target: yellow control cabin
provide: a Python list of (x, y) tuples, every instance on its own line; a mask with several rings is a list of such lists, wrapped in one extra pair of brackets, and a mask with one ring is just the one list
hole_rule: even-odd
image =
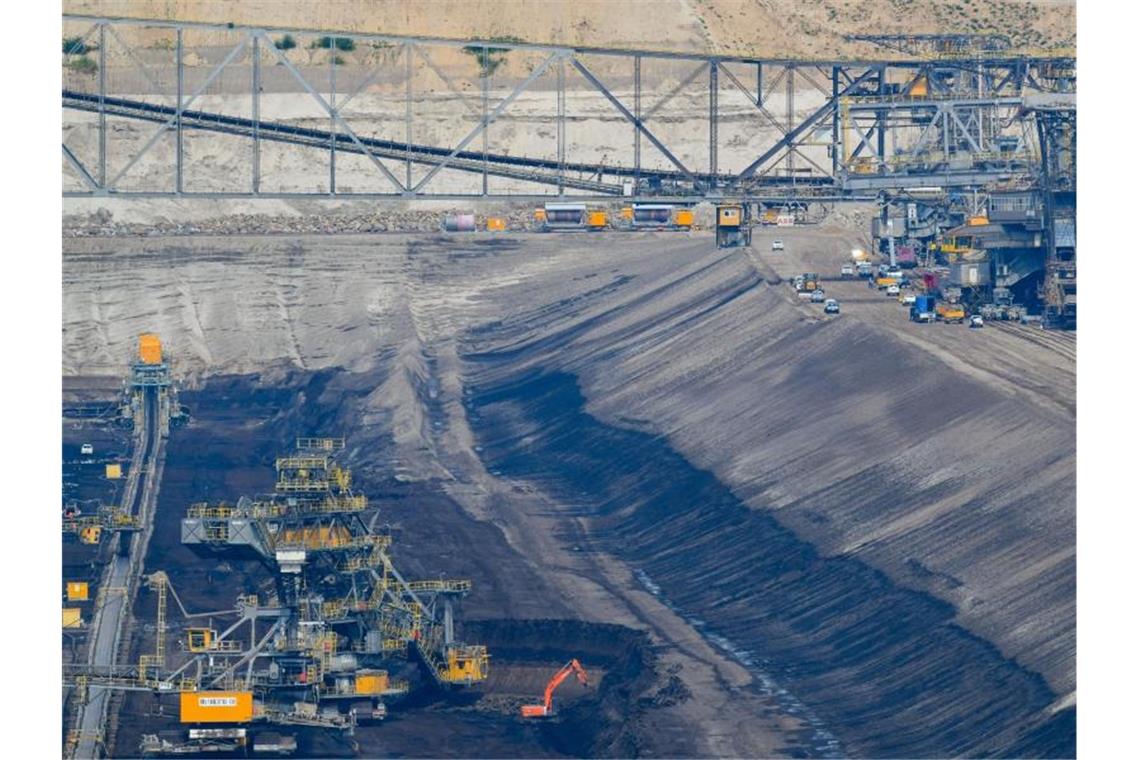
[(248, 723), (253, 720), (254, 712), (253, 693), (244, 691), (201, 691), (197, 692), (183, 692), (180, 696), (180, 722), (185, 723)]
[(151, 365), (161, 364), (162, 360), (162, 349), (159, 335), (147, 333), (139, 336), (138, 345), (138, 358), (140, 363)]
[(735, 204), (730, 203), (718, 205), (716, 215), (716, 240), (718, 248), (747, 246), (751, 244), (751, 230), (748, 207), (742, 204)]
[(474, 646), (453, 647), (448, 650), (446, 667), (442, 669), (443, 680), (449, 683), (470, 685), (485, 680), (488, 674), (489, 666), (489, 656), (485, 646), (474, 645)]

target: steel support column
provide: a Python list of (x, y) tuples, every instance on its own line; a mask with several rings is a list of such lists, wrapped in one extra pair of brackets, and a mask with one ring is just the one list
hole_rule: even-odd
[[(831, 153), (832, 163), (832, 176), (839, 177), (840, 155), (840, 108), (835, 108), (832, 115), (831, 145), (829, 149)], [(831, 91), (831, 98), (833, 102), (838, 102), (839, 96), (839, 66), (833, 66), (831, 73), (832, 90)]]
[(182, 121), (184, 94), (184, 68), (183, 31), (180, 27), (177, 31), (176, 46), (176, 77), (177, 81), (176, 130), (176, 193), (181, 195), (184, 189), (183, 182), (184, 161), (183, 146), (183, 125)]
[(638, 192), (641, 184), (641, 132), (638, 126), (641, 122), (641, 98), (642, 94), (641, 85), (641, 69), (642, 59), (640, 55), (634, 55), (634, 114), (635, 118), (634, 131), (634, 193)]
[(412, 159), (411, 154), (412, 132), (412, 51), (413, 43), (407, 42), (405, 46), (405, 118), (406, 154), (405, 158), (406, 170), (406, 179), (405, 188), (409, 190), (412, 188)]
[(719, 62), (714, 59), (709, 61), (709, 122), (708, 126), (709, 134), (709, 161), (708, 190), (715, 190), (717, 183), (718, 163), (717, 159), (718, 135), (718, 80)]
[(335, 52), (338, 48), (336, 44), (339, 38), (333, 37), (330, 42), (329, 55), (330, 98), (329, 117), (329, 132), (330, 136), (329, 147), (329, 194), (336, 194), (336, 121), (337, 117), (336, 92), (336, 56)]
[(100, 22), (99, 27), (99, 61), (98, 65), (99, 93), (99, 184), (101, 188), (106, 189), (107, 183), (106, 160), (106, 114), (105, 109), (106, 87), (106, 22)]
[[(785, 134), (790, 133), (794, 126), (795, 102), (795, 90), (794, 83), (796, 70), (794, 65), (789, 65), (787, 71), (785, 79), (786, 93), (786, 123)], [(787, 176), (794, 179), (795, 173), (794, 151), (789, 149), (786, 159), (786, 170)]]
[(260, 191), (260, 101), (261, 83), (260, 60), (260, 40), (258, 35), (251, 35), (252, 72), (251, 97), (251, 108), (253, 124), (253, 140), (252, 173), (251, 181), (253, 194), (257, 195)]
[[(483, 70), (480, 77), (481, 85), (481, 122), (486, 125), (488, 112), (489, 90), (490, 73), (487, 69), (486, 63), (488, 59), (488, 47), (484, 44), (482, 51)], [(485, 128), (482, 133), (482, 154), (483, 162), (482, 185), (482, 192), (484, 196), (488, 195), (488, 134)]]
[(561, 58), (558, 63), (557, 74), (557, 158), (558, 165), (557, 184), (557, 191), (559, 196), (563, 195), (564, 191), (565, 159), (566, 140), (565, 127), (565, 60)]

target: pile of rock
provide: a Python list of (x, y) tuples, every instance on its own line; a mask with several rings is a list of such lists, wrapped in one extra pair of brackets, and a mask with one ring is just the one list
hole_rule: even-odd
[[(192, 235), (277, 235), (377, 233), (384, 232), (430, 232), (442, 230), (445, 217), (463, 213), (470, 214), (473, 210), (460, 208), (421, 210), (409, 209), (401, 204), (400, 208), (386, 208), (379, 206), (369, 212), (352, 212), (336, 211), (295, 215), (279, 215), (239, 213), (192, 221), (174, 221), (164, 218), (146, 222), (117, 222), (110, 211), (102, 209), (90, 214), (65, 216), (63, 220), (63, 237), (166, 236)], [(534, 209), (530, 206), (513, 205), (494, 208), (480, 208), (476, 215), (476, 229), (485, 229), (488, 217), (504, 218), (508, 230), (522, 230), (530, 228)]]

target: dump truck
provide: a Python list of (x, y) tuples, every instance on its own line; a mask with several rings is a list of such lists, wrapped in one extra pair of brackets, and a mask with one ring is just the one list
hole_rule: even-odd
[(923, 294), (915, 297), (915, 301), (910, 310), (910, 320), (917, 322), (933, 322), (936, 318), (935, 306), (937, 301), (933, 295)]
[(797, 290), (804, 292), (810, 292), (816, 290), (819, 286), (820, 278), (818, 273), (804, 273), (797, 278), (798, 285)]
[(938, 320), (948, 324), (953, 322), (960, 323), (964, 322), (966, 315), (965, 309), (961, 304), (955, 303), (940, 303), (935, 308), (935, 312)]

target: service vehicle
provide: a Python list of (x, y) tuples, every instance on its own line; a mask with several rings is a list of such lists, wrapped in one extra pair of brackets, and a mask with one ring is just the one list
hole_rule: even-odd
[(886, 289), (886, 296), (899, 296), (901, 291), (898, 284), (890, 284)]
[(827, 314), (840, 314), (840, 307), (839, 302), (835, 299), (826, 299), (824, 306), (824, 312)]
[(979, 314), (975, 314), (970, 317), (969, 326), (972, 329), (976, 329), (984, 327), (984, 321), (983, 317)]
[(821, 303), (825, 301), (825, 297), (823, 289), (817, 289), (811, 292), (811, 301), (814, 303)]
[(945, 323), (961, 323), (965, 321), (966, 315), (964, 307), (960, 304), (956, 303), (940, 303), (935, 308), (935, 312), (939, 320)]
[(855, 273), (855, 269), (853, 265), (849, 264), (846, 264), (841, 267), (841, 272), (840, 270), (841, 277), (848, 278), (853, 277)]
[(910, 320), (917, 322), (932, 322), (936, 320), (935, 306), (936, 300), (934, 296), (926, 294), (922, 294), (917, 296), (910, 310)]
[(771, 249), (774, 251), (784, 251), (784, 244), (782, 240), (778, 239), (772, 242)]

